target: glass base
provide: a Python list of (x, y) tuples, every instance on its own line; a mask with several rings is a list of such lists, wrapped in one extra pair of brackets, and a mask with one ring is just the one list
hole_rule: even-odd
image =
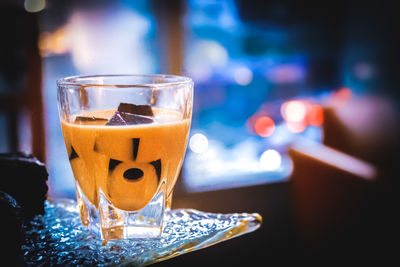
[(78, 205), (82, 223), (86, 226), (99, 238), (103, 240), (113, 240), (139, 238), (159, 238), (163, 232), (164, 222), (168, 211), (167, 204), (165, 183), (160, 185), (159, 189), (151, 201), (144, 207), (140, 210), (136, 211), (127, 211), (114, 207), (107, 199), (101, 188), (99, 191), (99, 204), (97, 209), (85, 196), (76, 182), (76, 189)]

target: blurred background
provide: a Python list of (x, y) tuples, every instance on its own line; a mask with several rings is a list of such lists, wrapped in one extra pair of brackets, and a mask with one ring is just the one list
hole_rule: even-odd
[(393, 216), (397, 210), (399, 165), (396, 161), (399, 147), (398, 31), (399, 17), (391, 1), (318, 1), (270, 0), (262, 1), (170, 0), (109, 1), (101, 0), (31, 0), (11, 1), (1, 0), (0, 5), (0, 152), (28, 151), (46, 163), (49, 174), (49, 196), (75, 198), (75, 189), (59, 122), (56, 100), (56, 79), (77, 74), (149, 73), (166, 73), (190, 76), (195, 82), (194, 110), (189, 142), (182, 173), (176, 188), (173, 206), (177, 208), (192, 208), (216, 212), (258, 212), (265, 218), (262, 228), (254, 233), (205, 250), (178, 257), (161, 264), (185, 264), (195, 261), (202, 263), (255, 263), (261, 259), (287, 261), (294, 255), (303, 260), (359, 256), (364, 259), (379, 255), (391, 255), (393, 248), (385, 245), (393, 238), (397, 223)]

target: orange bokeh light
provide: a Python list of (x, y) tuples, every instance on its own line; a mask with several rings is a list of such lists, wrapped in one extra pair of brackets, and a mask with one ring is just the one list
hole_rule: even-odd
[(68, 52), (68, 47), (66, 39), (67, 28), (68, 27), (64, 26), (58, 29), (53, 33), (46, 32), (42, 32), (39, 37), (39, 41), (38, 45), (40, 52), (42, 56), (47, 56), (53, 54), (62, 54)]
[(266, 116), (262, 116), (258, 118), (257, 118), (254, 124), (254, 129), (256, 133), (257, 134), (262, 137), (268, 137), (272, 135), (274, 133), (275, 129), (275, 124), (273, 120), (270, 117)]
[(335, 92), (334, 93), (334, 98), (341, 101), (346, 101), (350, 99), (352, 95), (352, 93), (350, 89), (346, 87), (342, 87), (344, 88), (341, 88)]
[(309, 107), (308, 105), (307, 116), (307, 121), (309, 125), (314, 126), (320, 126), (323, 124), (324, 118), (323, 113), (323, 109), (321, 106), (317, 105), (310, 105)]

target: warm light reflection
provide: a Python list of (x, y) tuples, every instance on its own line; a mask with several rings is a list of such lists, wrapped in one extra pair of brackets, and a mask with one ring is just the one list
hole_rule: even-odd
[(280, 154), (278, 151), (271, 149), (264, 151), (261, 156), (259, 161), (261, 166), (264, 170), (272, 171), (278, 169), (281, 165), (282, 159)]
[(195, 134), (191, 137), (189, 142), (189, 146), (191, 150), (192, 151), (199, 154), (204, 152), (207, 151), (208, 147), (208, 140), (206, 136), (202, 134), (198, 133), (196, 134)]
[(293, 143), (291, 149), (301, 152), (301, 153), (333, 167), (345, 171), (363, 179), (367, 180), (371, 180), (376, 179), (377, 175), (377, 171), (374, 166), (362, 160), (329, 147), (319, 143), (317, 143), (308, 139), (307, 141)]
[(331, 98), (330, 98), (328, 103), (332, 106), (336, 108), (336, 109), (340, 109), (343, 105), (346, 105), (349, 100), (350, 100), (352, 96), (352, 92), (350, 88), (344, 87), (342, 87), (332, 93)]
[(257, 118), (254, 124), (254, 129), (256, 133), (257, 134), (262, 137), (268, 137), (272, 135), (274, 133), (275, 129), (275, 124), (273, 120), (269, 117), (267, 116), (263, 116), (258, 118)]
[(352, 95), (352, 93), (350, 89), (346, 87), (342, 87), (344, 88), (341, 88), (335, 92), (334, 93), (333, 95), (334, 99), (342, 101), (346, 101), (350, 99)]
[(303, 102), (295, 100), (284, 103), (282, 106), (281, 112), (286, 121), (293, 122), (300, 122), (304, 121), (306, 114), (306, 106)]
[(307, 109), (307, 121), (309, 125), (314, 126), (320, 126), (323, 124), (324, 118), (323, 113), (323, 109), (321, 106), (317, 105), (309, 105)]
[(48, 56), (52, 54), (62, 54), (68, 52), (68, 47), (66, 41), (66, 28), (65, 26), (58, 29), (53, 33), (45, 32), (41, 33), (39, 37), (39, 44), (38, 44), (40, 52), (43, 57)]

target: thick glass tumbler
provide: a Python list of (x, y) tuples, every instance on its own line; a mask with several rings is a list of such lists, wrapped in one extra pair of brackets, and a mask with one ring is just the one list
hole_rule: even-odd
[(182, 164), (187, 144), (192, 112), (193, 94), (193, 83), (190, 78), (168, 75), (100, 75), (98, 76), (75, 76), (58, 80), (58, 106), (63, 134), (70, 163), (75, 179), (77, 197), (82, 223), (103, 240), (135, 238), (155, 238), (161, 235), (167, 212), (170, 208), (173, 190)]

